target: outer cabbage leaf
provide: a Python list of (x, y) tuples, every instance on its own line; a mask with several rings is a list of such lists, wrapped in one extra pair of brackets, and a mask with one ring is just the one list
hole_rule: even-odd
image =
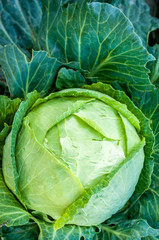
[(57, 60), (58, 59), (48, 57), (46, 52), (42, 51), (37, 52), (33, 50), (32, 59), (29, 61), (26, 56), (26, 55), (21, 52), (16, 46), (9, 45), (0, 49), (0, 62), (8, 84), (11, 95), (15, 97), (20, 97), (25, 98), (28, 93), (36, 89), (42, 96), (46, 94), (50, 88), (54, 80), (55, 74), (56, 76), (57, 71), (61, 65)]
[(158, 148), (159, 144), (159, 133), (158, 135), (159, 129), (158, 119), (159, 115), (159, 91), (157, 88), (155, 91), (149, 94), (148, 93), (143, 94), (143, 99), (144, 97), (145, 101), (141, 103), (141, 108), (144, 113), (151, 119), (152, 123), (152, 128), (154, 132), (155, 136), (155, 145), (153, 150), (154, 164), (155, 162), (154, 170), (152, 176), (152, 182), (150, 188), (143, 196), (140, 200), (140, 216), (146, 219), (150, 225), (156, 228), (159, 228), (159, 207), (158, 209), (159, 203), (159, 198), (158, 194), (159, 190), (159, 177), (158, 179), (159, 172), (158, 168), (159, 162), (159, 152)]
[(1, 234), (4, 239), (11, 240), (36, 240), (38, 239), (39, 231), (37, 224), (33, 223), (31, 223), (24, 225), (20, 226), (16, 226), (10, 227), (3, 226), (2, 230), (2, 234)]
[(158, 236), (154, 237), (150, 236), (151, 237), (145, 237), (141, 239), (143, 240), (158, 240), (159, 238)]
[[(59, 68), (63, 66), (77, 70), (82, 73), (88, 83), (100, 81), (112, 82), (118, 80), (129, 83), (129, 85), (134, 85), (138, 88), (149, 90), (154, 87), (150, 83), (147, 75), (148, 71), (145, 67), (146, 62), (154, 59), (143, 47), (139, 38), (133, 31), (133, 27), (129, 20), (116, 8), (108, 4), (94, 3), (87, 3), (84, 1), (69, 5), (66, 4), (73, 1), (58, 1), (53, 4), (49, 1), (44, 2), (45, 12), (41, 27), (39, 34), (38, 43), (39, 49), (44, 49), (48, 52), (33, 52), (32, 60), (28, 62), (27, 57), (15, 46), (7, 46), (0, 49), (0, 61), (2, 69), (5, 74), (10, 91), (13, 96), (25, 97), (27, 93), (36, 89), (43, 95), (47, 93), (54, 82)], [(62, 83), (61, 89), (64, 83), (62, 71), (61, 69), (58, 78), (57, 86), (59, 87), (59, 78)], [(85, 80), (77, 71), (74, 78), (80, 79), (80, 86)], [(67, 86), (73, 85), (73, 77), (71, 83), (67, 76), (65, 81)], [(47, 57), (48, 54), (54, 57)], [(103, 32), (103, 27), (107, 30)], [(136, 59), (138, 63), (136, 66)]]
[[(84, 1), (68, 5), (65, 9), (61, 10), (61, 6), (58, 10), (56, 17), (53, 8), (49, 7), (51, 3), (49, 4), (46, 10), (48, 17), (45, 17), (42, 22), (42, 29), (46, 26), (46, 31), (43, 31), (44, 36), (42, 38), (38, 37), (38, 43), (39, 49), (44, 49), (51, 55), (66, 63), (72, 61), (78, 62), (81, 69), (87, 70), (86, 78), (110, 83), (113, 81), (118, 80), (129, 83), (130, 85), (134, 85), (139, 88), (146, 88), (147, 90), (152, 88), (147, 75), (148, 71), (145, 67), (147, 61), (153, 60), (153, 57), (148, 54), (145, 48), (142, 46), (140, 38), (136, 35), (130, 22), (120, 10), (108, 4), (94, 3), (87, 3)], [(52, 13), (55, 16), (52, 18)]]
[(81, 73), (77, 70), (76, 71), (71, 69), (62, 68), (58, 73), (57, 79), (56, 81), (56, 85), (57, 89), (61, 90), (66, 88), (81, 87), (86, 84), (86, 80)]
[[(22, 49), (22, 51), (26, 53), (28, 57), (29, 56), (30, 56), (28, 49), (33, 47), (40, 24), (42, 16), (42, 10), (41, 1), (39, 0), (26, 0), (22, 1), (16, 0), (0, 0), (0, 46), (4, 46), (8, 44), (12, 44)], [(6, 85), (3, 85), (4, 81), (0, 82), (0, 86), (4, 86), (4, 91), (8, 94), (7, 88)], [(0, 68), (0, 72), (1, 74), (1, 70)]]
[(150, 50), (154, 56), (155, 56), (156, 60), (148, 65), (151, 71), (150, 74), (150, 79), (152, 83), (156, 85), (157, 88), (159, 85), (159, 44), (156, 44), (154, 47), (150, 48)]
[(0, 95), (0, 132), (3, 129), (4, 125), (4, 123), (8, 123), (6, 124), (11, 125), (12, 123), (12, 122), (14, 115), (18, 108), (21, 101), (21, 100), (17, 98), (17, 99), (12, 100), (6, 96), (4, 96)]
[(99, 238), (96, 239), (102, 239), (107, 240), (111, 239), (112, 240), (133, 240), (131, 239), (139, 240), (143, 239), (142, 240), (146, 238), (148, 240), (147, 237), (154, 237), (154, 239), (156, 239), (155, 237), (159, 236), (159, 231), (158, 229), (154, 229), (148, 225), (148, 224), (145, 220), (141, 219), (137, 219), (126, 221), (122, 223), (121, 223), (116, 226), (109, 227), (108, 225), (104, 225), (104, 223), (101, 227), (102, 231), (99, 235)]
[(143, 45), (146, 47), (148, 46), (148, 41), (149, 33), (159, 28), (159, 19), (156, 18), (151, 16), (150, 13), (150, 9), (149, 7), (144, 0), (133, 0), (129, 1), (125, 0), (105, 0), (101, 1), (95, 0), (92, 2), (107, 2), (121, 9), (123, 12), (129, 19), (132, 23), (134, 27), (135, 31), (140, 37), (142, 40)]
[(3, 146), (6, 138), (11, 128), (11, 126), (10, 126), (5, 123), (4, 126), (3, 130), (0, 132), (0, 168), (1, 166), (1, 162), (3, 150)]
[[(18, 108), (20, 103), (20, 99), (16, 99), (12, 100), (5, 96), (0, 95), (0, 159), (1, 161), (3, 145), (6, 137), (8, 134), (10, 130), (11, 125), (13, 120), (14, 115)], [(1, 166), (1, 162), (0, 164)]]
[(8, 226), (18, 225), (22, 225), (28, 223), (31, 216), (17, 200), (11, 192), (9, 191), (4, 182), (1, 170), (0, 171), (0, 213), (1, 211), (0, 218), (0, 224), (4, 224)]
[(23, 118), (28, 110), (39, 97), (40, 95), (35, 91), (33, 92), (28, 94), (27, 97), (26, 101), (23, 101), (20, 105), (15, 115), (13, 124), (12, 125), (12, 129), (10, 135), (10, 144), (8, 145), (8, 149), (10, 156), (9, 163), (9, 167), (7, 167), (7, 171), (6, 173), (9, 177), (9, 186), (11, 186), (12, 192), (15, 193), (18, 198), (21, 199), (21, 198), (18, 192), (17, 185), (18, 175), (16, 166), (15, 155), (15, 151), (16, 141), (17, 135), (21, 126), (21, 122)]
[(14, 44), (22, 48), (26, 49), (32, 47), (33, 43), (35, 40), (37, 32), (38, 29), (41, 21), (42, 15), (41, 1), (39, 0), (26, 0), (22, 1), (16, 0), (1, 0), (0, 3), (0, 45), (5, 46), (3, 45), (10, 44)]
[(74, 225), (68, 225), (57, 231), (54, 230), (54, 224), (52, 223), (48, 223), (38, 220), (36, 221), (39, 226), (40, 230), (39, 240), (63, 240), (61, 239), (70, 240), (75, 240), (79, 239), (90, 240), (94, 240), (94, 238), (96, 234), (95, 228), (93, 227), (82, 227)]
[[(2, 66), (3, 71), (6, 78), (10, 93), (13, 97), (17, 97), (25, 98), (30, 91), (37, 90), (42, 96), (46, 95), (51, 87), (52, 87), (59, 69), (63, 66), (63, 67), (72, 68), (76, 70), (80, 69), (78, 62), (72, 62), (64, 64), (65, 63), (59, 62), (55, 57), (48, 57), (47, 52), (43, 51), (33, 51), (31, 61), (27, 57), (20, 49), (13, 45), (7, 45), (0, 49), (0, 63)], [(64, 84), (66, 85), (65, 81), (67, 80), (67, 86), (69, 87), (77, 85), (81, 86), (85, 83), (85, 79), (79, 71), (61, 69), (58, 75), (57, 87), (61, 88)], [(66, 78), (64, 82), (64, 78)]]
[(158, 210), (159, 202), (158, 192), (159, 190), (158, 167), (159, 159), (158, 155), (159, 133), (158, 135), (159, 129), (158, 119), (159, 115), (159, 90), (157, 89), (149, 93), (148, 93), (137, 91), (133, 88), (129, 88), (130, 92), (128, 93), (132, 96), (131, 97), (135, 103), (142, 111), (145, 115), (147, 117), (151, 120), (151, 126), (155, 136), (155, 144), (153, 148), (152, 155), (154, 159), (154, 170), (152, 175), (150, 188), (138, 199), (135, 206), (130, 206), (131, 217), (132, 216), (134, 216), (134, 211), (137, 216), (139, 216), (147, 220), (148, 224), (149, 224), (153, 227), (159, 229), (159, 208)]
[(54, 34), (55, 28), (57, 21), (61, 14), (63, 10), (67, 5), (68, 3), (72, 3), (78, 1), (76, 0), (53, 0), (55, 1), (49, 0), (44, 0), (42, 1), (44, 9), (44, 10), (41, 24), (36, 43), (36, 46), (38, 50), (46, 50), (49, 56), (55, 56), (59, 59), (61, 60), (63, 55), (61, 50), (56, 46), (56, 40), (54, 39), (52, 39), (52, 34)]

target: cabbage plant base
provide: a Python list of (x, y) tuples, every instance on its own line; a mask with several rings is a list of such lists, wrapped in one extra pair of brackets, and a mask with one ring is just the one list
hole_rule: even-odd
[[(122, 101), (126, 103), (124, 104), (111, 97), (114, 95), (117, 97), (120, 92), (107, 85), (99, 83), (91, 86), (86, 86), (87, 89), (70, 89), (54, 93), (45, 98), (36, 100), (33, 96), (36, 92), (31, 95), (31, 104), (21, 104), (26, 116), (19, 121), (19, 115), (22, 111), (17, 111), (13, 125), (18, 127), (20, 131), (15, 138), (14, 127), (8, 137), (4, 148), (3, 165), (3, 171), (5, 180), (8, 186), (12, 191), (28, 209), (33, 210), (32, 215), (36, 211), (49, 215), (56, 220), (55, 225), (55, 229), (61, 228), (66, 224), (74, 224), (84, 226), (98, 225), (106, 220), (123, 207), (134, 192), (136, 184), (141, 184), (142, 178), (142, 173), (139, 181), (139, 176), (143, 167), (144, 157), (143, 146), (147, 143), (145, 148), (149, 148), (149, 143), (145, 142), (152, 134), (148, 125), (149, 123), (143, 115), (133, 104), (123, 92), (122, 95)], [(96, 159), (97, 156), (102, 158), (112, 156), (115, 166), (107, 164), (107, 168), (104, 167), (105, 163), (101, 164), (100, 159)], [(89, 148), (89, 144), (93, 146), (89, 154), (93, 156), (86, 156), (82, 152), (77, 165), (77, 157), (79, 149)], [(83, 142), (76, 139), (76, 133), (82, 134), (77, 128), (81, 127), (83, 134)], [(13, 152), (9, 155), (13, 138), (17, 141)], [(58, 100), (60, 104), (54, 109), (52, 106), (53, 115), (49, 108)], [(95, 156), (93, 166), (91, 161), (95, 154), (99, 154), (103, 151), (103, 155)], [(105, 115), (101, 111), (100, 105), (108, 111)], [(147, 129), (143, 129), (142, 121), (147, 122)], [(14, 181), (14, 172), (17, 172), (18, 182)], [(75, 121), (75, 129), (71, 130), (71, 124)], [(108, 124), (104, 128), (102, 117)], [(69, 156), (69, 148), (72, 155), (74, 148), (74, 155)], [(77, 171), (76, 166), (80, 167), (82, 171)], [(99, 145), (92, 145), (92, 137), (94, 142)], [(113, 146), (118, 154), (114, 155)], [(94, 114), (93, 105), (97, 106)], [(87, 176), (86, 171), (90, 169), (91, 170)], [(94, 176), (90, 174), (94, 168)], [(17, 163), (12, 165), (15, 158)], [(73, 144), (69, 141), (74, 138)], [(50, 137), (54, 133), (55, 138)], [(111, 134), (115, 134), (112, 139)], [(97, 147), (97, 152), (93, 147)], [(67, 129), (68, 136), (65, 134)], [(149, 186), (144, 185), (145, 189)], [(62, 145), (63, 151), (60, 150)], [(64, 141), (66, 137), (68, 141)], [(135, 116), (140, 116), (139, 119)], [(86, 161), (88, 157), (88, 164)]]

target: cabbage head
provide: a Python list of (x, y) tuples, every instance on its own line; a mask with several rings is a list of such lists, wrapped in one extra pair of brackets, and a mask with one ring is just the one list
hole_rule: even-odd
[[(118, 101), (104, 92), (93, 89), (83, 89), (78, 88), (63, 90), (52, 94), (44, 98), (40, 98), (27, 109), (27, 112), (21, 120), (20, 127), (16, 137), (15, 148), (15, 156), (12, 152), (12, 139), (15, 133), (11, 132), (7, 137), (4, 148), (3, 161), (3, 172), (5, 181), (7, 185), (13, 193), (18, 192), (18, 197), (25, 207), (34, 213), (39, 213), (46, 217), (49, 216), (56, 220), (56, 224), (57, 228), (65, 224), (73, 224), (85, 226), (97, 225), (109, 218), (123, 207), (132, 195), (138, 182), (144, 161), (144, 152), (145, 138), (142, 136), (140, 122), (134, 113), (137, 110), (131, 102), (132, 110), (125, 104)], [(12, 154), (16, 163), (17, 175), (17, 191), (15, 188), (14, 173), (12, 165)], [(19, 124), (21, 118), (17, 118), (14, 125)]]

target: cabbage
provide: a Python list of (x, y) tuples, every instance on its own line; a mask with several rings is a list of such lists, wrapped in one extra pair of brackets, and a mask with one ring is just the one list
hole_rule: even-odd
[[(157, 32), (159, 20), (150, 14), (148, 4), (143, 0), (120, 1), (116, 0), (27, 0), (20, 1), (12, 0), (0, 0), (0, 94), (0, 124), (0, 239), (49, 240), (112, 240), (157, 239), (159, 235), (159, 159), (158, 155), (159, 137), (159, 92), (158, 88), (159, 76), (159, 47), (157, 37)], [(149, 43), (156, 44), (150, 48)]]
[[(124, 206), (133, 193), (140, 176), (144, 161), (144, 151), (145, 139), (140, 133), (141, 127), (138, 118), (123, 104), (104, 93), (97, 91), (79, 88), (63, 90), (52, 94), (45, 98), (36, 101), (22, 121), (20, 130), (18, 134), (15, 151), (15, 155), (18, 175), (18, 191), (21, 197), (23, 203), (28, 209), (42, 213), (51, 217), (57, 221), (57, 228), (60, 227), (67, 212), (74, 210), (75, 214), (70, 213), (67, 223), (85, 226), (97, 225), (109, 218)], [(8, 186), (13, 192), (15, 191), (13, 181), (10, 177), (9, 168), (11, 164), (10, 150), (11, 146), (11, 134), (8, 135), (4, 148), (3, 161), (3, 172), (5, 180)], [(87, 197), (88, 193), (90, 196), (84, 202), (83, 206), (76, 206), (76, 203), (82, 198)]]

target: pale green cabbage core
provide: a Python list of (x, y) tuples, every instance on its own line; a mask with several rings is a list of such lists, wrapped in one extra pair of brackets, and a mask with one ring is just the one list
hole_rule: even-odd
[[(19, 176), (19, 190), (26, 206), (30, 209), (47, 214), (55, 219), (59, 219), (64, 213), (67, 207), (69, 206), (83, 194), (87, 191), (87, 189), (97, 183), (106, 175), (110, 173), (120, 165), (130, 154), (141, 141), (141, 140), (133, 124), (119, 111), (101, 101), (96, 98), (90, 97), (73, 97), (57, 97), (43, 102), (34, 107), (23, 120), (21, 129), (18, 136), (16, 148), (16, 157)], [(132, 194), (139, 177), (142, 167), (144, 159), (143, 148), (135, 161), (140, 163), (136, 172), (134, 182), (127, 176), (129, 184), (127, 191), (122, 182), (126, 192), (124, 192), (116, 198), (117, 194), (113, 192), (110, 194), (106, 191), (100, 204), (101, 206), (105, 198), (111, 195), (113, 209), (109, 210), (109, 206), (105, 206), (108, 217), (121, 208)], [(101, 199), (97, 195), (89, 201), (91, 205), (87, 205), (88, 211), (93, 214), (87, 219), (88, 214), (80, 213), (74, 219), (72, 223), (83, 225), (97, 224), (105, 220), (102, 212), (105, 214), (103, 205), (101, 213), (98, 209), (100, 207), (97, 199)], [(94, 214), (90, 209), (94, 201), (96, 204), (97, 210)], [(7, 151), (9, 139), (8, 138), (4, 152)], [(81, 214), (83, 214), (85, 220), (82, 220)], [(7, 159), (7, 152), (3, 157)], [(119, 183), (119, 190), (123, 186)], [(113, 198), (116, 200), (113, 206)], [(11, 189), (9, 180), (8, 185)], [(4, 167), (4, 173), (6, 168)]]

